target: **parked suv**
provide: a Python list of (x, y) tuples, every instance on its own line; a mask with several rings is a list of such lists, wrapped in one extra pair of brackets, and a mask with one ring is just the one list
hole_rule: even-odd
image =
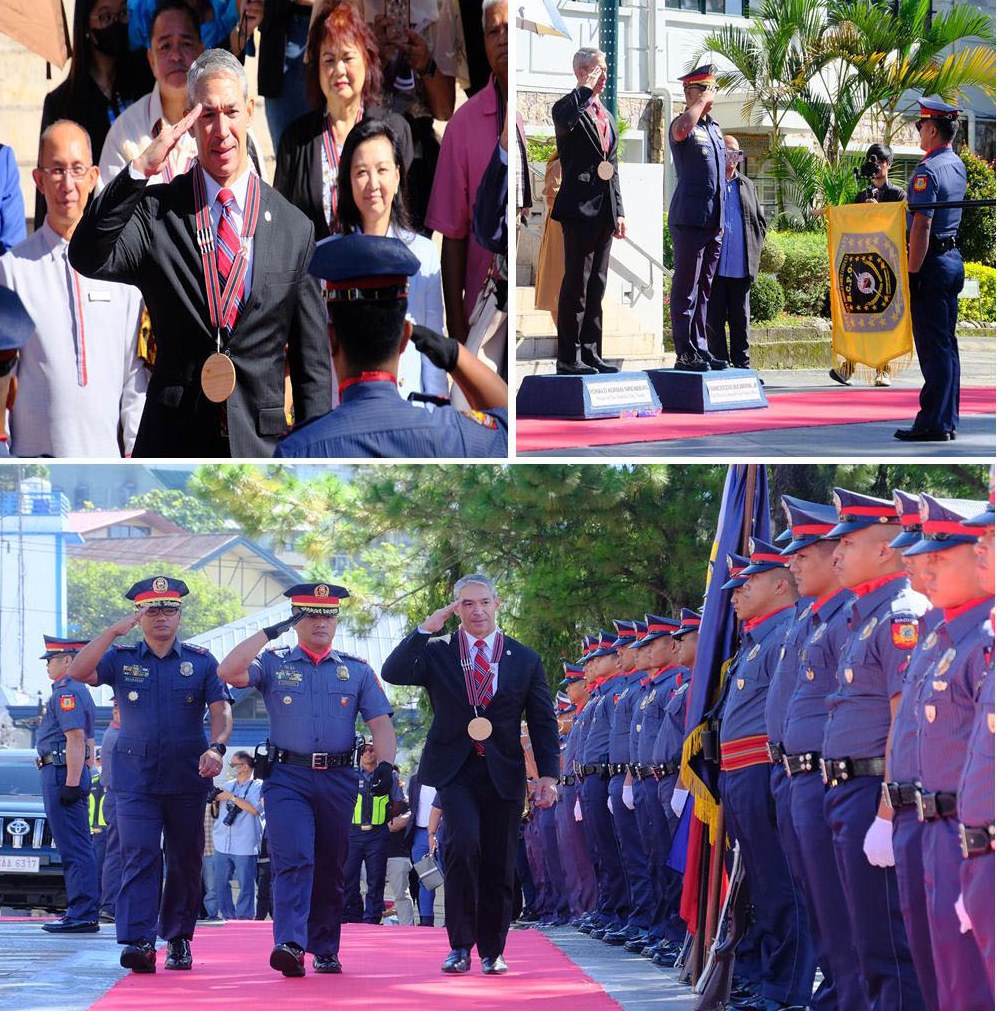
[(63, 912), (67, 906), (62, 860), (52, 839), (42, 800), (41, 773), (35, 766), (36, 752), (26, 749), (0, 749), (0, 906), (22, 909), (40, 908), (53, 912)]

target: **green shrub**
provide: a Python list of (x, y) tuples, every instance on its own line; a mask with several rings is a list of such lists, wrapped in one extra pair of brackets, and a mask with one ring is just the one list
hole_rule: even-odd
[(663, 239), (662, 262), (666, 268), (670, 270), (674, 268), (674, 251), (672, 239), (668, 225), (668, 213), (666, 210), (663, 215)]
[(785, 262), (786, 254), (778, 234), (774, 232), (768, 232), (765, 237), (760, 256), (760, 271), (770, 274), (777, 274)]
[(785, 295), (785, 311), (792, 315), (814, 316), (829, 315), (829, 260), (826, 234), (817, 233), (795, 232), (778, 232), (778, 240), (785, 254), (785, 261), (775, 274)]
[(997, 271), (992, 267), (977, 263), (968, 262), (964, 265), (967, 280), (973, 278), (979, 281), (980, 296), (976, 298), (959, 299), (959, 320), (964, 321), (972, 321), (992, 324), (997, 318)]
[(784, 309), (785, 297), (782, 288), (774, 274), (762, 272), (758, 275), (751, 288), (750, 299), (751, 321), (755, 323), (762, 323), (772, 320)]
[[(995, 212), (993, 208), (967, 208), (963, 210), (959, 233), (959, 243), (964, 259), (991, 267), (995, 267)], [(967, 199), (993, 199), (996, 193), (994, 167), (964, 147), (960, 153), (967, 170)]]
[(532, 137), (527, 137), (527, 158), (530, 163), (545, 165), (556, 149), (556, 143), (553, 137), (544, 138)]

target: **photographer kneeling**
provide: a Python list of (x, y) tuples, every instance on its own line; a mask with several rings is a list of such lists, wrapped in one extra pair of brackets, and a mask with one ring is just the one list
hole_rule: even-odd
[[(868, 149), (866, 159), (861, 168), (854, 170), (856, 179), (865, 181), (866, 185), (856, 196), (854, 203), (879, 203), (900, 202), (906, 199), (905, 189), (888, 181), (888, 172), (893, 160), (893, 150), (886, 144), (874, 143)], [(844, 359), (840, 365), (830, 370), (830, 377), (843, 385), (852, 385), (852, 379), (855, 368), (855, 362)], [(892, 386), (888, 363), (876, 371), (874, 385), (881, 387)]]
[[(262, 832), (261, 814), (262, 808), (261, 796), (262, 782), (252, 779), (253, 757), (245, 751), (237, 751), (233, 756), (229, 766), (235, 771), (235, 778), (226, 782), (222, 788), (212, 792), (210, 800), (219, 807), (213, 830), (215, 877), (220, 915), (226, 919), (253, 919), (255, 914), (255, 897), (256, 863)], [(239, 885), (238, 902), (233, 904), (231, 885), (233, 878)]]

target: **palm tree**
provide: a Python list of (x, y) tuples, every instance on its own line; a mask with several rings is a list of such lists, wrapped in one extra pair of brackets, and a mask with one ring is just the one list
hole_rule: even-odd
[[(991, 18), (970, 5), (957, 3), (945, 12), (932, 15), (931, 0), (839, 0), (829, 9), (829, 20), (835, 24), (838, 51), (865, 82), (887, 144), (914, 102), (904, 96), (910, 91), (937, 96), (953, 103), (967, 87), (977, 87), (992, 97), (995, 93), (994, 27)], [(985, 43), (953, 52), (945, 52), (958, 42), (975, 39)]]
[[(700, 55), (714, 53), (729, 62), (733, 69), (720, 72), (717, 76), (719, 89), (728, 92), (746, 93), (743, 109), (745, 118), (757, 122), (768, 120), (771, 126), (768, 156), (770, 165), (775, 167), (781, 139), (781, 126), (786, 115), (793, 110), (795, 99), (804, 92), (808, 79), (820, 68), (821, 55), (820, 38), (827, 22), (824, 6), (814, 0), (763, 0), (761, 7), (747, 28), (728, 25), (705, 37)], [(780, 185), (777, 189), (778, 212), (784, 212), (783, 192)]]

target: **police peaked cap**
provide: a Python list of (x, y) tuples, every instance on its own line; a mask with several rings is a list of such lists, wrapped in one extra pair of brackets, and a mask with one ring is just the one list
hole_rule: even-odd
[(284, 591), (284, 596), (290, 598), (292, 608), (297, 608), (309, 613), (325, 613), (338, 608), (340, 600), (350, 596), (349, 591), (344, 587), (323, 582), (309, 582), (295, 585)]
[(674, 635), (680, 627), (680, 623), (677, 619), (647, 613), (647, 633), (640, 645), (654, 641), (658, 639)]
[(920, 539), (903, 553), (906, 557), (942, 551), (962, 545), (974, 544), (978, 538), (977, 533), (965, 527), (965, 520), (979, 511), (981, 503), (975, 502), (937, 499), (923, 492), (920, 496), (920, 510), (922, 530)]
[(678, 640), (690, 633), (699, 631), (702, 619), (702, 615), (698, 611), (683, 607), (680, 613), (680, 626), (678, 630), (673, 633), (673, 638)]
[(827, 536), (837, 523), (837, 515), (833, 506), (825, 504), (811, 502), (786, 495), (782, 495), (782, 507), (787, 517), (792, 540), (782, 549), (781, 555), (789, 556)]
[(919, 497), (895, 488), (893, 495), (896, 513), (902, 530), (890, 543), (890, 547), (896, 549), (907, 548), (919, 541), (921, 536), (921, 522)]
[(164, 576), (157, 576), (152, 578), (136, 582), (125, 595), (127, 599), (132, 600), (137, 607), (156, 605), (181, 607), (181, 598), (189, 593), (187, 585), (181, 580)]
[(990, 469), (989, 492), (989, 500), (984, 510), (964, 521), (964, 525), (968, 527), (983, 527), (994, 526), (995, 478), (995, 468), (992, 464)]
[(326, 298), (330, 301), (392, 301), (406, 296), (409, 278), (420, 270), (420, 261), (402, 240), (391, 237), (352, 233), (347, 235), (329, 237), (318, 243), (309, 267), (309, 273), (327, 282)]
[(760, 539), (752, 537), (749, 540), (749, 564), (741, 571), (740, 576), (745, 577), (777, 568), (785, 568), (788, 564), (783, 557), (778, 547)]
[(44, 635), (45, 652), (39, 658), (45, 660), (64, 655), (74, 655), (83, 649), (90, 641), (77, 638), (61, 638), (53, 636)]
[(834, 539), (879, 524), (885, 525), (898, 523), (896, 511), (893, 500), (884, 500), (841, 488), (835, 488), (833, 498), (838, 517), (838, 524), (827, 534), (827, 539)]
[(726, 557), (727, 567), (730, 578), (722, 585), (721, 589), (732, 589), (743, 585), (747, 582), (747, 578), (742, 578), (742, 572), (747, 566), (749, 561), (746, 557), (733, 553), (728, 553)]

